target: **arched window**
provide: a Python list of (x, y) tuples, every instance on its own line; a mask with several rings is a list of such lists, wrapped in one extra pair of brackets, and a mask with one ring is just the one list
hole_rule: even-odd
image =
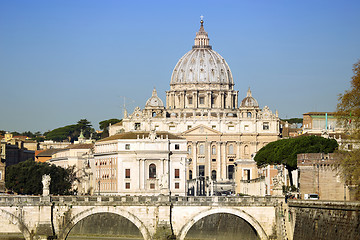
[(189, 170), (189, 179), (192, 179), (192, 170)]
[(187, 151), (188, 149), (188, 154), (191, 154), (192, 152), (192, 150), (191, 145), (188, 145)]
[(156, 112), (152, 112), (152, 117), (156, 117)]
[(247, 112), (247, 117), (249, 118), (253, 117), (252, 116), (251, 112)]
[(154, 164), (150, 164), (149, 167), (149, 178), (156, 178), (156, 165)]
[(212, 170), (211, 178), (214, 182), (215, 181), (217, 176), (215, 175), (217, 175), (216, 170)]
[(249, 155), (249, 146), (247, 145), (244, 146), (244, 151), (245, 155)]
[(233, 144), (230, 144), (228, 148), (228, 154), (234, 154), (234, 148)]
[(215, 155), (216, 153), (216, 146), (212, 146), (212, 154)]
[(204, 144), (200, 144), (199, 147), (199, 153), (200, 155), (204, 155), (205, 153), (205, 151)]

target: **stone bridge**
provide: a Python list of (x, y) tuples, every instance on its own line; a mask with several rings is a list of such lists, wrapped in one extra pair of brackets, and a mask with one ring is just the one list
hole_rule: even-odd
[[(136, 226), (145, 240), (153, 239), (159, 228), (169, 228), (177, 239), (183, 240), (192, 226), (201, 219), (210, 215), (223, 213), (233, 215), (242, 219), (251, 226), (260, 240), (271, 239), (276, 239), (279, 231), (276, 226), (278, 212), (283, 203), (283, 198), (279, 197), (228, 197), (216, 196), (212, 197), (140, 196), (50, 196), (46, 197), (34, 196), (0, 196), (0, 218), (6, 219), (10, 225), (16, 226), (26, 240), (41, 239), (66, 239), (69, 233), (76, 224), (87, 217), (99, 213), (108, 213), (120, 215), (128, 220)], [(0, 233), (4, 230), (5, 226), (0, 226)]]

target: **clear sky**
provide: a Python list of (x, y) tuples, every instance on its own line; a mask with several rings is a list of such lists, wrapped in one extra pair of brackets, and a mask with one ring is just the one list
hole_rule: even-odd
[(209, 35), (212, 48), (223, 56), (229, 65), (241, 100), (249, 87), (262, 108), (268, 105), (272, 111), (278, 110), (281, 118), (302, 117), (303, 113), (314, 111), (335, 111), (338, 95), (350, 87), (353, 64), (360, 59), (360, 0), (340, 0), (292, 0), (178, 1), (62, 0), (10, 0), (0, 0), (0, 129), (11, 131), (45, 131), (74, 123), (85, 117), (98, 129), (98, 121), (122, 117), (125, 96), (127, 111), (131, 113), (136, 106), (143, 107), (155, 87), (165, 104), (165, 91), (169, 90), (169, 85), (172, 71), (178, 60), (191, 49), (196, 32), (199, 28), (200, 15), (204, 16), (204, 26)]

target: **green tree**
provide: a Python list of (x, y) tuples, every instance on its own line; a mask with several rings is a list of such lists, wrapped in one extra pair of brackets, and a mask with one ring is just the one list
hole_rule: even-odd
[(46, 139), (57, 141), (61, 141), (65, 140), (74, 141), (75, 130), (76, 132), (77, 130), (77, 126), (75, 125), (66, 125), (68, 126), (61, 127), (44, 133), (44, 134), (46, 137)]
[(75, 136), (72, 136), (76, 138), (77, 138), (82, 130), (85, 137), (88, 138), (93, 134), (94, 134), (95, 130), (92, 127), (91, 123), (86, 119), (81, 119), (77, 122), (76, 126), (77, 126), (75, 133), (74, 131)]
[(322, 137), (316, 136), (302, 136), (297, 138), (283, 139), (273, 142), (269, 143), (258, 151), (254, 159), (259, 167), (262, 167), (268, 165), (283, 164), (289, 172), (290, 180), (290, 184), (293, 185), (292, 181), (292, 177), (291, 171), (297, 169), (297, 154), (304, 153), (332, 153), (337, 149), (338, 145), (336, 140), (332, 139), (326, 139)]
[(96, 134), (95, 130), (90, 126), (92, 126), (90, 122), (86, 119), (82, 119), (77, 122), (77, 124), (69, 125), (52, 130), (44, 133), (46, 139), (57, 141), (62, 141), (67, 140), (71, 142), (77, 140), (82, 130), (85, 137), (88, 138), (91, 136)]
[[(353, 71), (354, 75), (352, 77), (350, 90), (346, 90), (344, 94), (339, 94), (339, 102), (337, 106), (337, 112), (336, 112), (339, 124), (343, 126), (346, 130), (348, 134), (350, 142), (356, 145), (360, 144), (360, 59), (353, 67)], [(344, 180), (347, 185), (352, 185), (355, 193), (355, 198), (360, 199), (360, 149), (354, 149), (353, 151), (345, 153), (345, 157), (340, 161), (340, 169), (341, 176)]]
[(295, 124), (302, 124), (303, 122), (303, 118), (291, 118), (289, 119), (280, 119), (285, 122), (287, 121), (289, 124), (297, 123)]
[(66, 169), (56, 166), (52, 164), (36, 162), (32, 160), (28, 160), (23, 162), (10, 166), (6, 168), (6, 177), (5, 175), (6, 188), (20, 194), (37, 195), (42, 194), (42, 177), (44, 174), (48, 174), (51, 176), (50, 189), (50, 194), (57, 194), (62, 195), (71, 194), (71, 189), (73, 176), (73, 172), (72, 168)]
[(122, 121), (123, 120), (115, 119), (108, 119), (110, 120), (106, 120), (99, 122), (99, 126), (102, 131), (103, 129), (103, 133), (101, 134), (101, 138), (104, 138), (109, 136), (108, 128), (110, 124), (115, 124)]

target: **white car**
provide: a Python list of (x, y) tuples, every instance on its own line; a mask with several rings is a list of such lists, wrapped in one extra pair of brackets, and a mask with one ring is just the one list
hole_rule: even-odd
[(309, 194), (308, 197), (309, 200), (319, 200), (319, 195), (317, 194)]

